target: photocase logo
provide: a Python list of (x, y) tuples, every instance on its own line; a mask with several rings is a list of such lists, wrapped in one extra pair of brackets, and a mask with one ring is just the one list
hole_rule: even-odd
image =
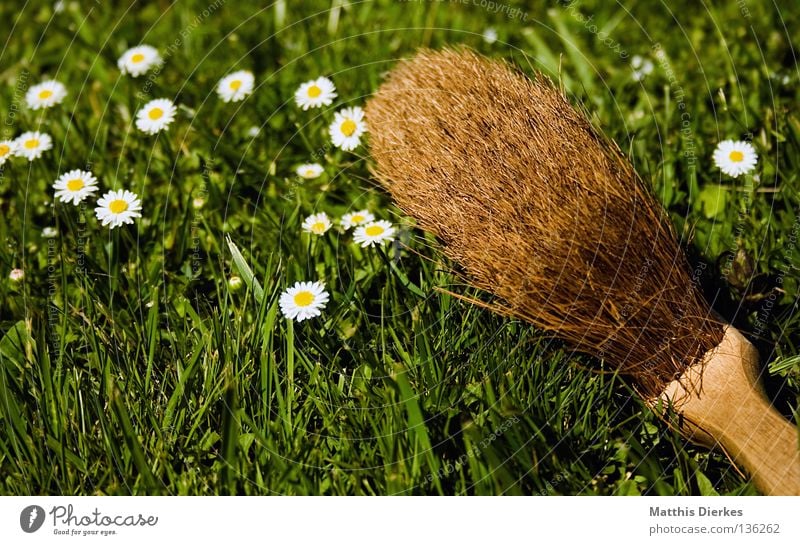
[(20, 525), (22, 530), (27, 533), (33, 533), (40, 529), (45, 520), (45, 510), (40, 506), (34, 504), (23, 509), (20, 515)]

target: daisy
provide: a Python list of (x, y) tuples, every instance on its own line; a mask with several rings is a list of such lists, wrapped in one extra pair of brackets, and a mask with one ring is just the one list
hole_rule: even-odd
[(156, 99), (149, 102), (142, 107), (137, 114), (136, 119), (136, 125), (139, 130), (149, 134), (155, 134), (169, 126), (174, 119), (176, 111), (175, 105), (168, 99)]
[(34, 131), (24, 133), (17, 138), (14, 143), (14, 151), (15, 155), (24, 157), (31, 161), (40, 157), (44, 151), (52, 149), (52, 138), (47, 134)]
[(319, 177), (323, 173), (324, 169), (320, 164), (316, 163), (312, 163), (310, 164), (303, 164), (297, 167), (296, 171), (297, 175), (303, 178), (308, 179), (313, 179)]
[(2, 165), (15, 154), (16, 150), (16, 142), (11, 140), (2, 140), (0, 143), (0, 165)]
[(636, 81), (642, 81), (645, 77), (653, 72), (654, 66), (653, 62), (638, 55), (634, 55), (631, 60), (631, 66), (633, 70), (633, 79)]
[(141, 204), (137, 195), (127, 190), (118, 190), (108, 192), (99, 199), (95, 211), (97, 219), (101, 221), (103, 226), (110, 225), (111, 230), (123, 224), (132, 224), (134, 219), (141, 216)]
[(299, 322), (314, 317), (321, 315), (321, 311), (325, 306), (329, 299), (329, 294), (325, 290), (324, 284), (320, 282), (298, 282), (293, 285), (282, 293), (279, 302), (282, 313), (288, 318)]
[(10, 280), (14, 281), (15, 282), (19, 282), (23, 280), (24, 276), (24, 271), (21, 269), (17, 268), (10, 270), (9, 276)]
[(61, 103), (67, 94), (66, 87), (61, 83), (54, 80), (50, 80), (30, 87), (26, 94), (26, 102), (29, 108), (33, 110), (45, 109)]
[(294, 97), (297, 105), (306, 111), (310, 108), (315, 108), (330, 105), (337, 96), (336, 89), (332, 81), (324, 76), (301, 84), (295, 93)]
[(498, 37), (497, 30), (492, 27), (490, 27), (485, 29), (482, 35), (484, 42), (491, 45), (497, 41)]
[(393, 240), (396, 229), (390, 222), (383, 220), (379, 220), (359, 226), (354, 232), (353, 241), (364, 247), (384, 242)]
[(73, 202), (72, 204), (77, 205), (90, 195), (98, 190), (96, 177), (90, 172), (78, 170), (72, 170), (62, 175), (54, 182), (53, 187), (55, 190), (55, 197), (65, 203)]
[(254, 86), (254, 75), (249, 71), (242, 70), (230, 74), (221, 79), (217, 86), (217, 93), (224, 102), (235, 102), (240, 101), (252, 93)]
[(346, 151), (350, 151), (354, 149), (359, 145), (361, 135), (367, 130), (366, 125), (363, 119), (364, 115), (363, 110), (359, 107), (349, 107), (336, 112), (333, 123), (329, 126), (329, 132), (334, 145)]
[(306, 217), (302, 225), (302, 229), (306, 232), (318, 235), (322, 235), (330, 229), (332, 225), (331, 222), (326, 213), (323, 212)]
[(162, 60), (157, 49), (148, 45), (140, 45), (127, 50), (118, 60), (118, 67), (123, 74), (128, 74), (134, 77), (140, 76), (156, 66), (161, 64)]
[(374, 221), (374, 215), (367, 210), (360, 210), (360, 211), (349, 213), (342, 216), (341, 221), (342, 226), (347, 230), (362, 224), (369, 223)]
[(57, 236), (58, 232), (56, 228), (55, 227), (47, 226), (49, 227), (44, 227), (42, 231), (42, 236), (45, 238), (53, 238)]
[(749, 142), (726, 140), (718, 144), (713, 154), (713, 159), (716, 166), (724, 173), (733, 177), (737, 177), (743, 174), (751, 172), (754, 168), (756, 164), (758, 156), (753, 146)]

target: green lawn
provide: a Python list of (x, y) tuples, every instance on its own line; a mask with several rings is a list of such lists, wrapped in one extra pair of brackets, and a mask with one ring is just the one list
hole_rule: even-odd
[[(798, 72), (788, 34), (800, 25), (800, 7), (788, 2), (782, 12), (758, 2), (669, 3), (580, 1), (560, 3), (409, 1), (279, 1), (263, 8), (233, 0), (120, 3), (65, 1), (63, 12), (53, 14), (53, 2), (0, 2), (0, 107), (2, 140), (32, 129), (52, 134), (54, 148), (32, 163), (16, 156), (0, 170), (0, 494), (756, 494), (756, 490), (721, 456), (690, 445), (660, 423), (618, 376), (590, 371), (599, 366), (518, 321), (500, 318), (449, 293), (486, 298), (465, 285), (428, 236), (414, 229), (371, 178), (367, 136), (353, 153), (331, 147), (327, 129), (336, 109), (363, 104), (395, 62), (422, 47), (467, 44), (483, 53), (550, 74), (622, 148), (667, 207), (694, 265), (704, 264), (703, 289), (716, 310), (750, 336), (761, 351), (769, 395), (788, 418), (797, 410), (800, 387), (800, 274), (800, 130)], [(301, 232), (303, 218), (321, 210), (333, 218), (364, 207), (401, 228), (396, 244), (361, 249), (338, 225), (320, 237)], [(305, 280), (323, 280), (332, 297), (321, 317), (293, 323), (282, 316), (277, 303), (284, 288)], [(115, 230), (94, 219), (95, 198), (113, 188), (128, 188), (142, 197), (142, 219)], [(727, 177), (712, 164), (713, 149), (721, 139), (750, 139), (759, 154), (756, 176)], [(51, 183), (66, 170), (89, 169), (99, 178), (100, 192), (78, 206), (54, 201)], [(176, 121), (155, 137), (136, 130), (135, 114), (146, 101), (163, 96), (179, 104)], [(159, 73), (135, 78), (119, 73), (117, 57), (140, 42), (157, 47), (166, 61)], [(335, 82), (339, 96), (331, 106), (302, 112), (293, 102), (298, 85), (324, 74)], [(49, 77), (65, 83), (69, 94), (61, 105), (37, 112), (25, 107), (25, 89)], [(254, 71), (256, 91), (243, 102), (225, 103), (214, 92), (218, 79), (239, 68)], [(226, 237), (237, 245), (264, 293), (228, 288), (231, 275), (247, 276), (233, 261)], [(319, 161), (326, 171), (315, 180), (298, 180), (295, 167)], [(631, 64), (635, 54), (652, 63), (652, 72), (636, 82)], [(491, 26), (498, 36), (492, 44), (482, 34)], [(22, 282), (8, 277), (16, 268), (24, 270)]]

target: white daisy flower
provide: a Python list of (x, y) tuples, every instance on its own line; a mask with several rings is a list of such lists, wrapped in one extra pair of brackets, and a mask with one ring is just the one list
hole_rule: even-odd
[(633, 70), (633, 79), (636, 81), (640, 81), (653, 72), (654, 66), (653, 62), (638, 55), (634, 55), (631, 59), (631, 66)]
[(149, 134), (155, 134), (169, 126), (175, 118), (176, 108), (174, 104), (168, 99), (156, 99), (147, 103), (137, 112), (136, 121), (136, 125), (139, 130)]
[(324, 171), (323, 167), (317, 163), (313, 163), (309, 164), (303, 164), (297, 167), (296, 171), (297, 175), (303, 178), (308, 179), (313, 179), (319, 177)]
[(737, 177), (743, 174), (751, 172), (755, 167), (758, 157), (754, 148), (750, 143), (743, 141), (724, 140), (718, 144), (713, 154), (713, 159), (716, 166), (724, 173), (733, 177)]
[(141, 217), (141, 204), (137, 195), (127, 190), (114, 190), (104, 194), (97, 202), (97, 206), (95, 212), (97, 219), (100, 220), (103, 226), (110, 225), (111, 230), (123, 224), (132, 224), (135, 218)]
[(288, 318), (300, 322), (307, 319), (321, 315), (321, 311), (325, 306), (329, 299), (329, 294), (325, 290), (324, 284), (320, 282), (298, 282), (282, 293), (279, 301), (279, 305), (283, 314)]
[(318, 77), (320, 78), (303, 83), (296, 91), (294, 96), (296, 104), (305, 111), (311, 108), (315, 108), (330, 105), (337, 96), (336, 90), (335, 86), (331, 80), (325, 77)]
[(12, 140), (2, 140), (0, 143), (0, 165), (2, 165), (9, 159), (16, 154), (16, 142)]
[(353, 227), (374, 221), (374, 215), (367, 210), (358, 211), (346, 214), (341, 219), (341, 225), (347, 230)]
[(148, 45), (140, 45), (127, 50), (118, 60), (118, 67), (123, 74), (128, 74), (134, 77), (139, 76), (147, 72), (152, 68), (161, 64), (162, 60), (160, 55), (157, 49)]
[(66, 87), (61, 83), (55, 80), (51, 80), (33, 86), (28, 89), (25, 99), (28, 107), (33, 110), (46, 109), (61, 103), (67, 94)]
[(48, 134), (35, 131), (30, 131), (24, 133), (17, 138), (14, 143), (14, 151), (15, 155), (24, 157), (31, 161), (40, 157), (44, 151), (52, 149), (52, 139)]
[(58, 230), (54, 227), (49, 226), (43, 228), (42, 233), (43, 238), (55, 238), (58, 234)]
[(351, 151), (359, 145), (361, 136), (367, 129), (364, 119), (364, 111), (359, 107), (351, 107), (342, 109), (335, 114), (333, 123), (329, 126), (329, 132), (334, 145), (346, 151)]
[(15, 282), (19, 282), (23, 280), (24, 276), (24, 272), (23, 270), (18, 268), (15, 268), (10, 271), (9, 276), (10, 280), (14, 281)]
[(224, 102), (235, 102), (240, 101), (252, 93), (254, 86), (254, 76), (251, 71), (242, 70), (230, 74), (222, 78), (217, 85), (217, 93)]
[(302, 224), (303, 231), (317, 235), (322, 235), (330, 229), (332, 225), (331, 222), (326, 213), (322, 212), (307, 217)]
[(73, 202), (72, 204), (77, 205), (90, 195), (98, 190), (97, 184), (97, 180), (91, 172), (79, 170), (72, 170), (60, 176), (54, 183), (53, 187), (55, 190), (55, 197), (65, 203)]
[(390, 222), (383, 220), (379, 220), (359, 226), (354, 232), (353, 241), (364, 247), (377, 244), (384, 242), (393, 240), (396, 229)]
[(485, 29), (482, 35), (484, 42), (491, 45), (497, 41), (498, 37), (497, 30), (492, 27), (490, 27)]
[(248, 130), (246, 134), (250, 137), (253, 138), (257, 137), (260, 133), (260, 128), (257, 126), (251, 126)]

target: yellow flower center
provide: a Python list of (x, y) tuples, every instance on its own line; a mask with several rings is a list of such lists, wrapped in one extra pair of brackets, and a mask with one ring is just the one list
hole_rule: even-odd
[(357, 224), (363, 221), (364, 220), (364, 216), (360, 215), (355, 215), (351, 217), (351, 223)]
[(357, 126), (355, 122), (351, 119), (347, 119), (341, 124), (340, 129), (343, 134), (348, 137), (352, 136), (356, 130)]
[(151, 120), (157, 120), (161, 118), (164, 114), (163, 110), (159, 108), (155, 107), (156, 108), (153, 108), (149, 111), (148, 116)]
[(144, 56), (144, 55), (140, 53), (136, 53), (131, 57), (131, 61), (134, 63), (139, 63), (143, 61), (145, 57)]
[(320, 96), (322, 92), (322, 91), (319, 86), (315, 85), (311, 85), (308, 89), (307, 93), (309, 98), (316, 98)]
[(109, 202), (109, 210), (114, 214), (118, 214), (122, 213), (128, 209), (128, 202), (122, 199), (117, 199)]
[(744, 158), (744, 154), (740, 151), (736, 150), (729, 153), (729, 159), (734, 162), (741, 162)]
[(306, 172), (306, 176), (309, 177), (315, 176), (316, 174), (315, 170), (311, 169), (307, 169)]
[(311, 231), (316, 234), (323, 234), (326, 230), (326, 224), (323, 222), (317, 222), (311, 225)]
[(230, 81), (229, 88), (235, 91), (238, 90), (241, 86), (243, 81), (239, 80), (235, 80), (231, 82)]
[(383, 234), (385, 230), (382, 226), (378, 225), (373, 225), (365, 228), (365, 234), (371, 237), (375, 237)]
[(0, 144), (0, 157), (2, 157), (8, 154), (11, 150), (10, 146), (9, 146), (5, 144)]
[(66, 187), (71, 191), (78, 191), (82, 189), (85, 185), (83, 179), (78, 178), (67, 181)]
[(33, 138), (24, 142), (24, 147), (28, 149), (34, 149), (38, 147), (39, 145), (39, 140), (34, 138)]
[(48, 98), (52, 96), (53, 92), (50, 90), (43, 90), (38, 94), (39, 98), (43, 100)]
[(300, 307), (304, 307), (308, 306), (313, 303), (314, 299), (313, 293), (306, 291), (301, 291), (294, 295), (294, 301), (296, 305)]

